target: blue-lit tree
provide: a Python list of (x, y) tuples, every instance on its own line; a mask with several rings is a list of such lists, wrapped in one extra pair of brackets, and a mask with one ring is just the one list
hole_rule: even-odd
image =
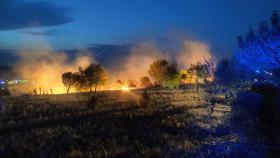
[(236, 71), (234, 63), (229, 59), (223, 59), (221, 60), (220, 60), (217, 66), (215, 73), (216, 82), (223, 85), (229, 85), (236, 81), (237, 79), (238, 72)]
[(241, 68), (246, 69), (250, 72), (254, 73), (265, 74), (268, 76), (272, 76), (272, 71), (280, 67), (280, 20), (279, 15), (275, 10), (271, 17), (270, 22), (270, 26), (266, 21), (261, 22), (258, 29), (254, 29), (250, 26), (249, 33), (244, 37), (241, 36), (237, 37), (240, 50), (235, 56), (238, 62), (243, 67)]

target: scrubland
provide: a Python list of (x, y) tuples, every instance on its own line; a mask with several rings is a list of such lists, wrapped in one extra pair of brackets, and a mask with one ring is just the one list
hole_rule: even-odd
[(1, 99), (4, 107), (0, 115), (0, 157), (7, 157), (107, 157), (216, 157), (231, 157), (248, 154), (244, 148), (246, 143), (242, 138), (242, 134), (238, 133), (230, 123), (232, 113), (230, 102), (226, 101), (222, 94), (220, 101), (212, 105), (209, 100), (210, 96), (202, 89), (184, 89), (182, 90), (149, 90), (115, 91), (99, 92), (91, 95), (87, 93), (38, 96), (31, 96), (9, 97)]

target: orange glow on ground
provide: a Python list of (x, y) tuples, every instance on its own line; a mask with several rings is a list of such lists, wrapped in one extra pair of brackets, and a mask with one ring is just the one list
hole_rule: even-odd
[(130, 90), (129, 87), (125, 86), (123, 86), (122, 85), (121, 90), (125, 91), (129, 91)]
[[(132, 89), (127, 86), (114, 86), (109, 89), (109, 90), (113, 91), (115, 90), (119, 91), (117, 90), (124, 91), (130, 91), (130, 89)], [(106, 89), (105, 88), (105, 90), (106, 90)]]

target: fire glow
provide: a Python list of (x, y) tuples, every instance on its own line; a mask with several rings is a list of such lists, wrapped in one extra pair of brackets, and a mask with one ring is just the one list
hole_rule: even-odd
[(129, 87), (125, 86), (121, 87), (121, 90), (125, 91), (129, 91), (130, 90)]
[[(20, 78), (30, 81), (25, 86), (21, 85), (20, 87), (12, 86), (15, 91), (21, 91), (26, 93), (39, 94), (62, 94), (67, 92), (67, 88), (62, 83), (61, 75), (66, 72), (75, 72), (80, 67), (85, 68), (91, 63), (99, 63), (90, 55), (86, 54), (77, 54), (75, 61), (70, 61), (65, 53), (55, 52), (50, 50), (48, 51), (39, 51), (23, 52), (19, 53), (19, 61), (13, 66)], [(123, 68), (116, 70), (106, 69), (108, 76), (108, 80), (106, 84), (98, 88), (98, 90), (114, 90), (129, 91), (133, 89), (141, 88), (138, 81), (140, 77), (149, 76), (147, 72), (151, 63), (156, 60), (163, 59), (172, 60), (167, 53), (162, 51), (153, 44), (148, 42), (146, 43), (141, 43), (132, 48), (125, 58), (120, 58), (121, 62), (124, 66)], [(206, 58), (210, 58), (211, 54), (207, 44), (195, 41), (183, 41), (183, 49), (176, 54), (175, 60), (178, 64), (179, 68), (183, 69), (187, 68), (190, 64), (195, 63), (200, 59)], [(69, 92), (74, 93), (78, 91), (75, 87), (71, 87)], [(115, 82), (120, 79), (124, 82), (122, 84)], [(188, 78), (184, 81), (194, 80), (196, 78)], [(127, 84), (133, 81), (133, 86)], [(120, 65), (116, 65), (116, 67), (120, 67)], [(191, 61), (189, 56), (192, 56)], [(78, 90), (81, 91), (88, 91), (86, 90)]]

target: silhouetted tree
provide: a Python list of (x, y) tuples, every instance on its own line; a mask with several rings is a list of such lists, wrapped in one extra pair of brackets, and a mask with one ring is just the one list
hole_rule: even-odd
[(76, 82), (73, 76), (73, 73), (71, 72), (65, 72), (67, 73), (63, 73), (62, 76), (62, 81), (65, 87), (67, 87), (67, 94), (68, 94), (71, 87), (71, 86), (75, 85)]
[(233, 64), (229, 59), (224, 59), (220, 60), (217, 66), (217, 68), (215, 72), (215, 76), (217, 83), (225, 85), (229, 85), (234, 82), (237, 78), (237, 73), (239, 72), (236, 72)]
[(116, 81), (117, 84), (122, 85), (124, 84), (122, 80), (120, 80), (120, 79)]
[(83, 78), (85, 79), (85, 83), (88, 88), (89, 88), (90, 92), (92, 92), (92, 88), (94, 88), (95, 93), (96, 91), (98, 86), (105, 84), (105, 83), (107, 79), (107, 75), (103, 68), (102, 69), (101, 65), (91, 63), (88, 67), (83, 70), (80, 70), (81, 73)]
[(152, 87), (152, 84), (149, 78), (150, 77), (144, 76), (140, 78), (141, 87), (147, 88)]
[(196, 76), (201, 78), (201, 76), (202, 78), (205, 70), (203, 64), (200, 62), (199, 62), (195, 64), (191, 64), (190, 68), (189, 69), (189, 70), (193, 75), (197, 75)]
[(264, 39), (270, 34), (270, 31), (268, 23), (266, 21), (262, 21), (259, 26), (259, 28), (258, 33), (261, 38)]
[(255, 31), (251, 25), (249, 28), (249, 32), (246, 37), (247, 38), (245, 38), (247, 43), (252, 42), (256, 39), (256, 36)]
[(162, 85), (162, 83), (166, 74), (166, 70), (169, 64), (167, 60), (158, 60), (154, 61), (150, 66), (150, 69), (148, 71), (149, 75), (153, 78), (156, 83)]
[(245, 42), (241, 36), (238, 37), (238, 44), (240, 48), (239, 52), (235, 56), (239, 64), (242, 65), (240, 68), (245, 69), (252, 75), (256, 72), (262, 74), (270, 74), (269, 72), (273, 71), (273, 69), (280, 67), (280, 22), (279, 15), (275, 10), (270, 19), (270, 25), (265, 21), (261, 22), (258, 29), (254, 30), (251, 26), (249, 29), (249, 33), (245, 36)]
[(129, 80), (128, 85), (129, 88), (133, 88), (137, 87), (137, 85), (135, 81), (133, 80)]
[(79, 67), (78, 70), (78, 72), (73, 73), (73, 77), (76, 82), (76, 83), (75, 85), (77, 90), (80, 91), (82, 89), (86, 89), (88, 88), (87, 81), (84, 71), (85, 70), (81, 67)]
[(278, 12), (275, 10), (274, 10), (270, 20), (271, 20), (272, 29), (274, 33), (279, 33), (280, 31), (280, 18)]
[(245, 45), (244, 41), (242, 36), (237, 36), (237, 40), (239, 48), (243, 48)]

